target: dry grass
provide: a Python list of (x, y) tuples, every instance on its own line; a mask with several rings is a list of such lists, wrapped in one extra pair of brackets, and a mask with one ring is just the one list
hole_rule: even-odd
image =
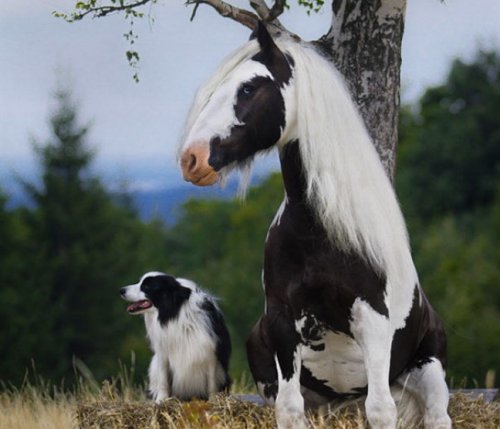
[[(249, 402), (244, 402), (232, 397), (220, 395), (208, 402), (196, 401), (185, 403), (172, 399), (157, 406), (151, 403), (110, 401), (87, 403), (80, 403), (77, 408), (78, 421), (81, 429), (189, 429), (193, 428), (208, 429), (266, 429), (275, 428), (274, 412), (271, 408), (259, 406)], [(487, 404), (481, 399), (471, 399), (462, 394), (452, 396), (450, 411), (455, 429), (500, 429), (500, 402)], [(352, 407), (333, 414), (309, 416), (312, 428), (360, 429), (367, 427), (365, 418), (357, 407)]]
[(500, 428), (500, 400), (490, 403), (485, 403), (481, 397), (473, 399), (463, 394), (456, 394), (451, 397), (449, 412), (454, 424), (454, 428), (459, 429), (496, 429)]
[(76, 427), (75, 420), (75, 410), (77, 407), (77, 402), (74, 396), (69, 394), (61, 394), (54, 392), (50, 396), (45, 389), (41, 389), (29, 387), (26, 387), (21, 390), (11, 390), (0, 393), (0, 429), (69, 429)]
[[(192, 429), (196, 428), (203, 429), (272, 429), (276, 428), (273, 409), (242, 401), (229, 396), (219, 395), (209, 402), (199, 401), (186, 402), (182, 403), (174, 399), (166, 401), (159, 405), (148, 403), (140, 403), (108, 402), (79, 404), (77, 414), (81, 429)], [(343, 412), (339, 415), (326, 417), (310, 416), (313, 428), (330, 427), (346, 429), (365, 428), (363, 416), (356, 410)]]
[[(202, 401), (182, 402), (172, 399), (156, 405), (145, 399), (143, 388), (132, 388), (122, 381), (105, 383), (100, 387), (92, 384), (81, 387), (72, 393), (62, 393), (44, 386), (33, 387), (27, 386), (19, 390), (11, 389), (0, 393), (0, 429), (174, 429), (260, 429), (275, 428), (274, 411), (268, 407), (263, 407), (247, 401), (242, 401), (233, 396), (220, 395), (207, 402)], [(500, 402), (486, 403), (481, 399), (472, 399), (462, 394), (456, 394), (451, 398), (450, 411), (455, 429), (500, 429)], [(309, 415), (312, 428), (360, 429), (367, 427), (363, 413), (355, 406), (335, 414)]]
[(28, 376), (23, 385), (19, 388), (0, 383), (0, 429), (75, 429), (81, 427), (77, 419), (77, 411), (79, 403), (102, 402), (111, 400), (117, 402), (145, 402), (144, 389), (132, 384), (133, 370), (121, 365), (120, 375), (99, 386), (86, 366), (80, 362), (74, 362), (80, 374), (79, 383), (74, 390), (64, 389), (46, 382), (34, 372)]

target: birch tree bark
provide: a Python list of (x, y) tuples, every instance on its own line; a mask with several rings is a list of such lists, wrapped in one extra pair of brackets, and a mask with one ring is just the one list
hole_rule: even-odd
[(328, 33), (315, 43), (332, 59), (347, 81), (388, 175), (392, 180), (394, 175), (398, 134), (398, 127), (400, 100), (400, 82), (401, 50), (406, 4), (406, 0), (332, 0), (332, 25)]

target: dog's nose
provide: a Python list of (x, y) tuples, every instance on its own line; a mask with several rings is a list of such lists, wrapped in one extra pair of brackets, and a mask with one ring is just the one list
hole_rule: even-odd
[(122, 287), (120, 290), (120, 294), (123, 298), (125, 296), (126, 292), (126, 287)]

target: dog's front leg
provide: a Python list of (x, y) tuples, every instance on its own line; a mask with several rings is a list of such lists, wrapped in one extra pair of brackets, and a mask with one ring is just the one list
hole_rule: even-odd
[(154, 401), (158, 403), (170, 397), (171, 395), (168, 373), (169, 371), (168, 367), (168, 363), (158, 354), (154, 354), (149, 369), (149, 389)]
[(372, 429), (396, 429), (397, 413), (395, 403), (390, 393), (389, 380), (391, 350), (393, 334), (388, 317), (377, 312), (366, 302), (358, 298), (353, 304), (351, 314), (351, 332), (362, 349), (368, 384), (368, 392), (365, 404), (368, 421)]
[(207, 395), (209, 399), (213, 397), (218, 391), (217, 386), (217, 382), (216, 378), (217, 374), (217, 360), (215, 359), (211, 359), (208, 364), (207, 377), (207, 386), (208, 390)]

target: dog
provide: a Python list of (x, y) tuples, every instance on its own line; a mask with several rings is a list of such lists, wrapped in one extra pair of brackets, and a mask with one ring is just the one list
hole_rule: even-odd
[(222, 391), (228, 391), (231, 384), (228, 369), (231, 350), (231, 341), (223, 316), (214, 297), (200, 289), (194, 282), (159, 272), (150, 272), (143, 275), (138, 283), (119, 289), (122, 298), (133, 303), (127, 307), (128, 313), (134, 315), (143, 314), (148, 338), (153, 354), (149, 369), (149, 390), (153, 400), (158, 403), (172, 396), (182, 400), (207, 399), (212, 395)]

